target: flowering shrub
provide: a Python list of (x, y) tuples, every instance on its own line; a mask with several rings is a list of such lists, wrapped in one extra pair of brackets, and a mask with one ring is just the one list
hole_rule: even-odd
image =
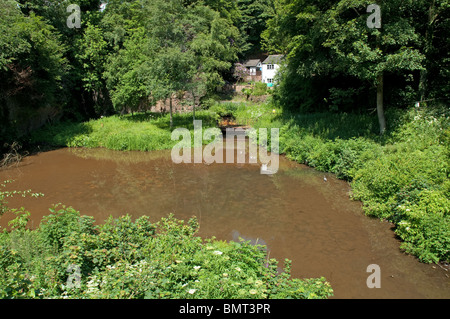
[(104, 224), (96, 226), (92, 217), (82, 216), (72, 208), (55, 208), (50, 215), (44, 218), (37, 230), (28, 230), (24, 226), (0, 233), (0, 298), (188, 298), (326, 298), (332, 295), (330, 284), (323, 278), (302, 280), (290, 278), (290, 260), (285, 261), (284, 272), (278, 273), (276, 259), (268, 259), (264, 246), (252, 245), (248, 242), (225, 242), (212, 238), (204, 240), (196, 235), (198, 224), (194, 217), (186, 223), (171, 215), (152, 225), (146, 215), (132, 221), (129, 215), (116, 219), (109, 218)]
[(250, 75), (249, 71), (243, 64), (239, 63), (235, 63), (233, 72), (233, 76), (236, 78), (237, 82), (240, 82), (244, 80), (246, 76)]

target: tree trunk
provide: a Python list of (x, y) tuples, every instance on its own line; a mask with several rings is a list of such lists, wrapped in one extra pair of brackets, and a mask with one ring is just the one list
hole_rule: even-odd
[[(437, 16), (435, 13), (435, 0), (433, 0), (429, 7), (428, 12), (428, 21), (425, 33), (424, 46), (424, 53), (427, 60), (428, 61), (430, 50), (431, 52), (432, 46), (435, 20)], [(425, 62), (425, 69), (420, 71), (419, 89), (420, 101), (424, 101), (426, 99), (427, 89), (427, 79), (428, 71), (426, 67), (429, 66)]]
[(170, 128), (174, 127), (173, 126), (173, 122), (172, 107), (172, 97), (169, 98), (170, 115)]
[(427, 74), (427, 70), (425, 69), (426, 70), (421, 70), (420, 72), (419, 89), (420, 101), (424, 101), (426, 97), (426, 90)]
[(383, 94), (384, 88), (384, 79), (383, 72), (381, 72), (377, 77), (377, 110), (378, 118), (380, 129), (380, 134), (383, 135), (386, 129), (386, 124), (384, 112), (383, 98), (384, 92)]

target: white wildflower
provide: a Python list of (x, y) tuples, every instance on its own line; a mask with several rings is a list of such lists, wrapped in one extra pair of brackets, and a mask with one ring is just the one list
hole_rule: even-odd
[(215, 255), (221, 255), (224, 253), (218, 250), (217, 250), (212, 253)]
[(191, 289), (187, 292), (190, 294), (194, 294), (195, 293), (197, 289)]

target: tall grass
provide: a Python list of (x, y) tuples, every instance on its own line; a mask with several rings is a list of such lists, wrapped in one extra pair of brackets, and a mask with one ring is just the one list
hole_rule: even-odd
[[(169, 115), (164, 115), (156, 113), (137, 113), (139, 114), (121, 116), (117, 115), (97, 119), (82, 123), (63, 122), (47, 126), (33, 133), (31, 137), (31, 142), (37, 144), (45, 143), (54, 146), (81, 147), (86, 147), (91, 148), (102, 147), (114, 150), (134, 150), (145, 151), (165, 149), (171, 148), (178, 141), (171, 141), (171, 130), (180, 127), (193, 131), (193, 118), (192, 113), (174, 114), (173, 119), (173, 128), (170, 128)], [(216, 118), (216, 114), (208, 111), (196, 111), (196, 120), (202, 120), (203, 127), (210, 127), (215, 125)]]

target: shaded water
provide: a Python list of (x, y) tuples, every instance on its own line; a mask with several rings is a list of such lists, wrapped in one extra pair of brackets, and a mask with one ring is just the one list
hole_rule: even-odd
[[(415, 258), (402, 253), (389, 223), (363, 216), (360, 203), (349, 200), (349, 185), (326, 174), (328, 181), (324, 182), (324, 174), (281, 157), (278, 173), (273, 175), (261, 175), (259, 164), (172, 164), (169, 151), (143, 152), (121, 152), (102, 149), (60, 149), (25, 158), (19, 165), (0, 172), (0, 180), (15, 179), (15, 183), (8, 185), (9, 189), (23, 190), (28, 189), (46, 194), (41, 199), (16, 197), (8, 202), (11, 207), (23, 206), (31, 212), (33, 227), (37, 226), (43, 216), (49, 214), (48, 208), (57, 203), (72, 206), (83, 214), (94, 216), (97, 222), (102, 222), (110, 215), (117, 217), (127, 213), (135, 218), (146, 214), (155, 222), (171, 213), (183, 220), (195, 215), (200, 223), (200, 235), (205, 238), (213, 236), (225, 240), (237, 240), (241, 237), (267, 246), (271, 256), (282, 262), (285, 258), (292, 259), (292, 277), (305, 278), (324, 276), (332, 285), (336, 298), (450, 298), (450, 281), (446, 271), (437, 266), (421, 264)], [(379, 264), (381, 271), (381, 288), (367, 288), (366, 281), (369, 274), (366, 270), (369, 264)], [(0, 225), (4, 228), (11, 217), (7, 214), (0, 218)]]

